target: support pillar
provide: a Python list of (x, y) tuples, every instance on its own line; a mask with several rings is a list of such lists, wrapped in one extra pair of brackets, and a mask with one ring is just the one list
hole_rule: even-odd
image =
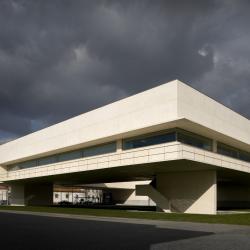
[(22, 184), (11, 184), (10, 187), (11, 187), (10, 192), (11, 192), (10, 201), (10, 205), (13, 206), (25, 206), (24, 185)]
[(170, 211), (173, 212), (187, 213), (206, 214), (216, 214), (217, 210), (217, 184), (216, 171), (213, 170), (209, 171), (200, 171), (172, 172), (161, 174), (156, 175), (156, 188), (162, 195), (166, 197), (169, 202)]
[(23, 206), (27, 205), (30, 206), (44, 206), (53, 205), (53, 183), (27, 183), (25, 184), (11, 184), (11, 201), (10, 201), (12, 206)]
[(117, 140), (117, 152), (120, 152), (118, 153), (122, 152), (122, 140), (120, 139), (121, 140)]

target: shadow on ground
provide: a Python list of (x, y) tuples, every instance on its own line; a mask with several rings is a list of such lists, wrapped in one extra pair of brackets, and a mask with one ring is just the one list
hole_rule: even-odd
[(152, 245), (208, 235), (210, 233), (182, 230), (159, 228), (149, 225), (132, 224), (100, 221), (82, 220), (60, 218), (46, 217), (30, 215), (25, 215), (2, 213), (0, 214), (1, 248), (6, 250), (11, 249), (44, 249), (80, 249), (117, 250), (121, 249), (138, 250), (150, 249)]

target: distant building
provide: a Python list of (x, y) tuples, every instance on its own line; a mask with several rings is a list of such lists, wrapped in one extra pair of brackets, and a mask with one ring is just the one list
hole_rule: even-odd
[(73, 204), (82, 204), (80, 205), (89, 204), (115, 204), (122, 205), (155, 206), (155, 203), (147, 196), (136, 196), (135, 190), (137, 184), (149, 184), (151, 181), (138, 181), (136, 182), (126, 182), (93, 184), (89, 184), (78, 186), (67, 187), (63, 186), (54, 186), (54, 190), (53, 203), (57, 204), (64, 201), (69, 202)]
[[(111, 193), (116, 200), (124, 204), (132, 203), (137, 204), (153, 201), (160, 211), (210, 214), (214, 214), (221, 208), (250, 207), (250, 124), (249, 120), (189, 86), (176, 80), (86, 113), (7, 143), (0, 146), (0, 181), (11, 186), (11, 205), (49, 205), (57, 198), (53, 196), (53, 185), (89, 185), (95, 183), (102, 185), (112, 185), (119, 182), (118, 191)], [(69, 194), (68, 199), (76, 199)], [(84, 194), (80, 191), (78, 195)]]
[(69, 203), (82, 205), (87, 204), (102, 204), (103, 202), (103, 190), (99, 189), (93, 189), (77, 186), (79, 187), (62, 187), (58, 186), (54, 188), (54, 192), (53, 203), (55, 204), (59, 204), (62, 202), (69, 202)]
[(8, 203), (8, 198), (9, 194), (7, 193), (9, 193), (8, 188), (7, 186), (0, 185), (0, 205), (7, 205)]

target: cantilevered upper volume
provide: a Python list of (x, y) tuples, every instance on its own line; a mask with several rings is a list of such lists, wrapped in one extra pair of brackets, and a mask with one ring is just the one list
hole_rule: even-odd
[(167, 122), (178, 120), (177, 113), (177, 80), (173, 82), (166, 84), (116, 102), (86, 113), (36, 132), (0, 146), (0, 163), (7, 163), (22, 159), (26, 159), (35, 155), (43, 155), (60, 150), (70, 150), (79, 147), (88, 146), (92, 144), (98, 144), (113, 140), (120, 137), (129, 136), (133, 134), (138, 130), (163, 124)]
[(170, 82), (94, 110), (23, 137), (0, 146), (0, 164), (4, 165), (52, 154), (59, 152), (100, 144), (119, 139), (171, 128), (177, 127), (209, 137), (214, 138), (232, 146), (245, 150), (249, 150), (250, 138), (250, 124), (249, 120), (185, 84), (177, 80)]

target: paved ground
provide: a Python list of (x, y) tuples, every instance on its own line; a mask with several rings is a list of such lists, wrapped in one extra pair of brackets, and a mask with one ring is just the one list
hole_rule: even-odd
[(156, 250), (160, 249), (173, 250), (182, 249), (189, 250), (207, 250), (211, 249), (228, 250), (250, 250), (250, 227), (244, 226), (237, 226), (179, 222), (174, 222), (143, 220), (108, 218), (100, 218), (88, 216), (68, 215), (39, 213), (21, 212), (12, 211), (8, 212), (0, 211), (0, 235), (1, 239), (0, 248), (6, 250), (11, 249), (15, 250), (22, 249), (61, 249), (82, 249), (86, 250), (93, 249), (104, 250), (102, 249), (117, 250), (122, 249), (130, 250), (134, 249), (138, 250), (149, 249)]

